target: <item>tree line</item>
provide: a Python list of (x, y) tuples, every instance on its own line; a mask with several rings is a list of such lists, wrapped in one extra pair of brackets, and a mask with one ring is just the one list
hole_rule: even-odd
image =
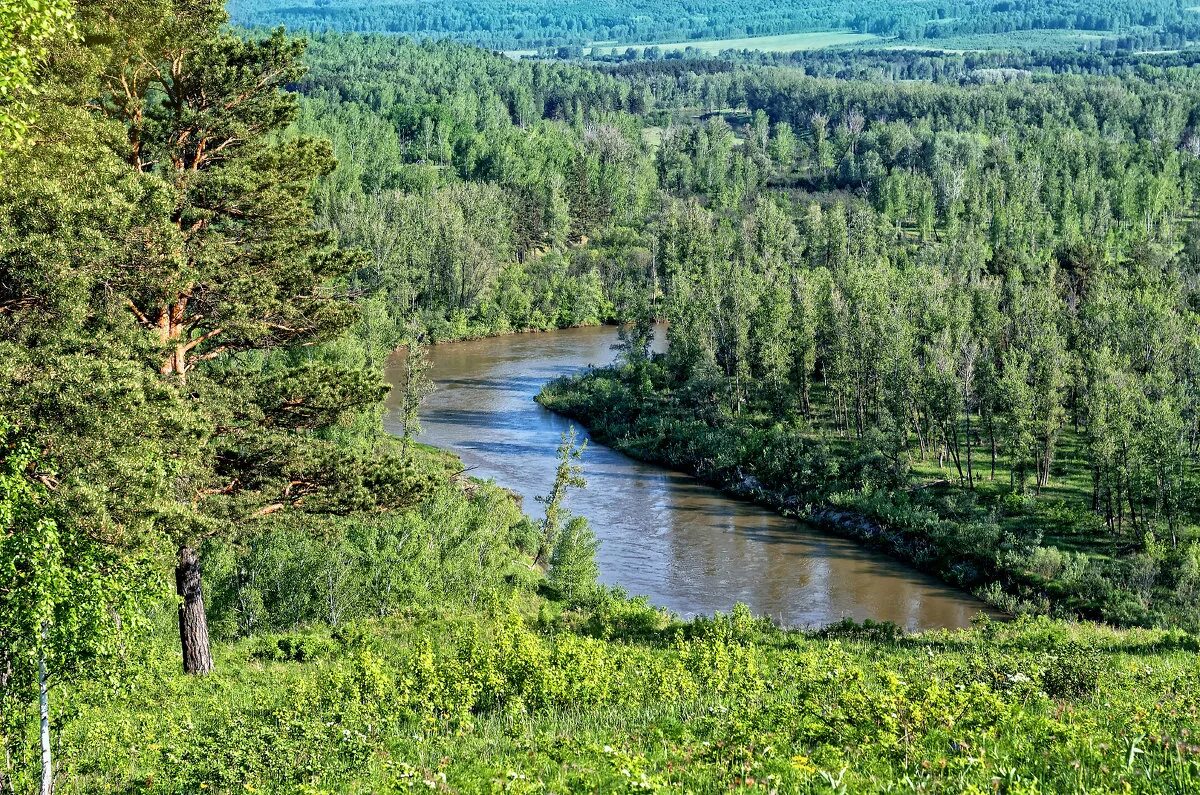
[[(365, 171), (375, 183), (329, 186), (330, 223), (352, 239), (371, 202), (420, 208), (431, 225), (394, 237), (415, 249), (394, 257), (411, 270), (401, 276), (378, 264), (371, 273), (415, 292), (388, 302), (409, 312), (466, 313), (468, 326), (514, 308), (511, 272), (534, 273), (515, 293), (538, 295), (537, 269), (564, 266), (560, 301), (606, 308), (588, 319), (625, 316), (647, 291), (662, 290), (656, 311), (671, 321), (673, 369), (684, 383), (714, 367), (731, 384), (727, 407), (737, 412), (752, 394), (793, 394), (808, 417), (818, 383), (837, 432), (859, 437), (888, 428), (896, 483), (908, 448), (952, 462), (957, 479), (968, 485), (1005, 460), (1013, 487), (1041, 489), (1051, 480), (1063, 426), (1089, 436), (1093, 506), (1113, 531), (1175, 530), (1188, 511), (1186, 482), (1198, 443), (1192, 346), (1198, 158), (1197, 88), (1191, 71), (1151, 70), (1122, 77), (1057, 75), (1018, 85), (895, 84), (815, 78), (787, 69), (598, 73), (568, 64), (512, 63), (478, 50), (368, 38), (346, 40), (335, 59), (400, 62), (413, 87), (379, 69), (393, 96), (335, 75), (319, 54), (305, 90), (336, 142), (347, 113), (377, 126), (349, 137), (375, 152), (394, 152), (390, 165)], [(684, 108), (743, 104), (754, 113), (689, 116)], [(477, 242), (454, 237), (463, 228), (495, 236), (507, 220), (511, 235)], [(1112, 379), (1144, 386), (1113, 404)], [(1131, 329), (1113, 317), (1116, 306), (1140, 306)], [(412, 222), (401, 212), (373, 225), (384, 232)], [(427, 170), (439, 166), (426, 184), (388, 176)], [(1142, 426), (1151, 408), (1171, 415)], [(1140, 353), (1134, 339), (1163, 341)], [(454, 263), (454, 251), (463, 253), (475, 269)], [(404, 188), (374, 191), (382, 178)], [(561, 326), (584, 318), (559, 313)], [(1140, 317), (1164, 324), (1150, 332)], [(1122, 449), (1119, 462), (1100, 450)], [(599, 245), (573, 247), (591, 236)]]

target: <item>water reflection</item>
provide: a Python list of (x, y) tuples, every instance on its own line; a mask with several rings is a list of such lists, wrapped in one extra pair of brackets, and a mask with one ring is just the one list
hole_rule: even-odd
[[(599, 561), (602, 581), (622, 586), (686, 617), (728, 610), (739, 601), (790, 626), (822, 625), (846, 616), (893, 621), (909, 629), (965, 626), (982, 607), (978, 601), (884, 557), (757, 507), (728, 498), (684, 475), (639, 463), (592, 442), (583, 460), (589, 489), (570, 495), (569, 509), (588, 518), (601, 542)], [(532, 399), (546, 380), (590, 366), (603, 366), (612, 360), (616, 332), (608, 327), (514, 336), (437, 346), (430, 352), (437, 389), (422, 410), (423, 442), (454, 450), (477, 477), (489, 478), (523, 496), (526, 509), (536, 512), (535, 496), (547, 493), (553, 479), (559, 437), (571, 423), (539, 407)], [(388, 374), (394, 382), (402, 369), (398, 356)]]

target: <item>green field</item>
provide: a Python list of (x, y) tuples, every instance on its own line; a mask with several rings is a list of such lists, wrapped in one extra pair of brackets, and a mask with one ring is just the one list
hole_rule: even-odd
[[(726, 51), (750, 51), (787, 53), (839, 47), (878, 48), (897, 50), (928, 51), (950, 54), (1011, 50), (1073, 50), (1099, 46), (1102, 41), (1112, 37), (1111, 32), (1079, 30), (1028, 30), (1002, 33), (951, 36), (913, 40), (902, 40), (846, 31), (829, 31), (664, 43), (647, 42), (622, 44), (609, 41), (595, 42), (582, 50), (586, 55), (599, 56), (624, 53), (628, 49), (656, 48), (662, 53), (681, 52), (690, 49), (712, 57)], [(516, 59), (539, 56), (539, 50), (526, 49), (506, 51), (506, 55)]]
[(822, 31), (779, 35), (666, 43), (646, 43), (593, 45), (589, 50), (592, 55), (607, 54), (610, 49), (620, 53), (629, 47), (638, 48), (655, 47), (664, 52), (678, 52), (690, 48), (714, 55), (727, 50), (746, 50), (784, 52), (792, 52), (861, 44), (876, 41), (880, 38), (872, 34), (863, 34), (841, 31)]
[(1090, 46), (1097, 47), (1104, 40), (1111, 37), (1112, 33), (1097, 31), (1067, 30), (1030, 30), (1001, 33), (953, 36), (904, 41), (893, 41), (880, 46), (889, 49), (925, 51), (935, 51), (950, 54), (958, 54), (969, 52), (1040, 49), (1061, 50), (1074, 50)]

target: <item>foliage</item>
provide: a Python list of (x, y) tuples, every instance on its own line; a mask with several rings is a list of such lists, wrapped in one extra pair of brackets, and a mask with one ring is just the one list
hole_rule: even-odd
[(30, 124), (30, 97), (37, 89), (37, 71), (50, 52), (49, 41), (53, 39), (65, 39), (75, 34), (72, 3), (67, 0), (3, 0), (0, 4), (0, 156), (10, 147), (21, 142)]
[[(628, 87), (595, 72), (571, 67), (533, 68), (484, 51), (433, 43), (418, 44), (389, 37), (338, 37), (316, 37), (306, 58), (312, 69), (298, 84), (305, 98), (294, 131), (330, 137), (341, 164), (337, 172), (320, 181), (316, 209), (322, 225), (336, 231), (344, 245), (362, 248), (369, 257), (352, 279), (358, 288), (385, 296), (389, 312), (402, 328), (414, 323), (433, 342), (502, 333), (601, 323), (614, 318), (609, 298), (622, 272), (614, 265), (625, 250), (602, 243), (609, 225), (635, 222), (646, 207), (653, 187), (651, 167), (637, 120), (623, 111), (637, 104)], [(344, 70), (349, 59), (363, 62), (369, 76)]]
[(1102, 664), (1100, 655), (1093, 649), (1083, 648), (1073, 643), (1059, 652), (1052, 665), (1048, 666), (1042, 675), (1042, 687), (1048, 695), (1054, 698), (1077, 698), (1089, 695), (1096, 691), (1100, 677)]
[[(545, 566), (550, 562), (552, 554), (558, 549), (565, 524), (569, 525), (569, 516), (565, 504), (570, 489), (581, 489), (587, 487), (580, 462), (587, 446), (586, 439), (582, 444), (578, 443), (576, 429), (572, 426), (568, 432), (563, 433), (557, 453), (558, 461), (555, 478), (549, 493), (536, 499), (545, 506), (543, 520), (541, 524), (541, 538), (534, 559), (535, 565)], [(572, 531), (572, 540), (568, 542), (571, 547), (588, 543), (580, 537), (581, 528), (577, 527)], [(567, 553), (569, 558), (575, 555), (568, 548)]]
[(5, 756), (0, 782), (13, 791), (32, 785), (36, 746), (28, 742), (39, 679), (49, 676), (53, 685), (64, 686), (81, 675), (102, 676), (122, 653), (125, 644), (138, 638), (149, 595), (155, 594), (152, 570), (146, 561), (130, 560), (101, 542), (67, 516), (58, 517), (46, 493), (54, 478), (42, 468), (33, 446), (20, 431), (0, 415), (0, 704), (0, 740)]
[[(1014, 613), (1085, 614), (1118, 623), (1195, 626), (1200, 591), (1198, 434), (1200, 83), (1194, 56), (893, 54), (661, 59), (652, 50), (598, 64), (526, 61), (450, 43), (327, 33), (311, 41), (226, 28), (221, 3), (160, 0), (76, 4), (81, 41), (68, 36), (59, 5), (0, 3), (0, 111), (37, 129), (0, 162), (0, 514), (0, 644), (7, 790), (29, 779), (29, 707), (37, 662), (53, 671), (62, 788), (82, 792), (510, 790), (1191, 791), (1197, 788), (1195, 638), (1178, 631), (1130, 632), (1035, 620), (907, 639), (891, 625), (838, 625), (812, 637), (779, 631), (746, 610), (682, 623), (645, 602), (597, 586), (594, 534), (565, 511), (566, 490), (583, 484), (574, 437), (567, 437), (543, 523), (534, 524), (502, 489), (463, 477), (461, 461), (382, 432), (383, 364), (404, 334), (429, 341), (612, 321), (625, 324), (620, 365), (549, 387), (542, 399), (635, 454), (688, 469), (734, 492), (816, 520), (982, 593)], [(791, 32), (798, 21), (910, 38), (1099, 26), (1130, 43), (1196, 38), (1177, 4), (973, 4), (869, 4), (853, 14), (815, 2), (764, 11), (727, 3), (691, 4), (707, 13), (646, 13), (632, 0), (610, 21), (574, 3), (529, 18), (493, 3), (294, 7), (316, 25), (439, 30), (500, 44), (548, 41)], [(177, 610), (185, 670), (210, 671), (209, 617), (220, 664), (209, 680), (181, 679), (164, 618)], [(411, 377), (402, 420), (408, 437), (417, 426), (424, 379)], [(650, 356), (652, 320), (669, 320), (666, 355)], [(174, 555), (179, 602), (157, 598)], [(27, 10), (47, 11), (55, 25), (26, 25)], [(154, 639), (131, 632), (157, 621)], [(408, 371), (424, 370), (415, 344)]]
[[(347, 646), (318, 631), (325, 647), (316, 661), (257, 662), (254, 641), (219, 648), (220, 673), (200, 687), (180, 687), (179, 674), (157, 665), (138, 675), (135, 688), (92, 687), (77, 699), (64, 743), (69, 761), (61, 791), (118, 792), (135, 785), (149, 792), (264, 790), (288, 792), (426, 789), (461, 791), (519, 790), (828, 791), (830, 779), (855, 792), (914, 787), (930, 792), (989, 792), (1000, 779), (1007, 791), (1189, 792), (1200, 778), (1193, 735), (1197, 724), (1195, 639), (1161, 632), (1118, 633), (1094, 627), (1032, 621), (906, 638), (824, 639), (759, 627), (751, 631), (734, 615), (673, 627), (650, 640), (619, 636), (606, 641), (563, 630), (536, 633), (519, 614), (502, 608), (494, 619), (462, 612), (373, 623), (368, 646)], [(1090, 659), (1085, 687), (1060, 689), (1060, 674), (1066, 660)]]
[(421, 404), (433, 392), (435, 388), (428, 374), (431, 367), (424, 344), (415, 333), (408, 341), (405, 352), (403, 377), (400, 402), (397, 412), (402, 430), (401, 436), (406, 452), (414, 437), (421, 433), (421, 428), (419, 415)]
[(586, 519), (579, 517), (570, 517), (561, 531), (555, 543), (549, 559), (549, 582), (565, 601), (572, 603), (586, 603), (596, 594), (599, 569), (595, 560), (599, 544)]
[[(406, 512), (332, 520), (273, 518), (267, 526), (237, 545), (216, 538), (205, 547), (212, 625), (218, 637), (242, 637), (264, 632), (281, 632), (317, 622), (339, 627), (355, 620), (393, 615), (416, 606), (485, 605), (502, 592), (510, 575), (529, 564), (516, 548), (526, 521), (505, 493), (491, 486), (470, 484), (471, 495), (465, 497), (459, 484), (440, 485)], [(419, 448), (414, 449), (415, 465), (437, 484), (448, 472)]]
[[(630, 368), (592, 371), (582, 377), (549, 383), (538, 397), (543, 405), (581, 421), (598, 438), (636, 457), (693, 472), (715, 485), (793, 515), (810, 518), (826, 529), (878, 548), (978, 594), (1004, 611), (1087, 615), (1123, 624), (1195, 624), (1190, 599), (1191, 546), (1154, 544), (1151, 551), (1111, 560), (1109, 540), (1084, 502), (1073, 513), (1060, 504), (1033, 497), (1020, 498), (1004, 486), (981, 477), (975, 489), (905, 488), (893, 478), (893, 453), (878, 450), (878, 438), (867, 437), (855, 446), (820, 438), (809, 426), (763, 429), (759, 414), (716, 412), (716, 421), (693, 411), (695, 392), (666, 390), (661, 356), (650, 369), (652, 387), (647, 394), (640, 375)], [(1043, 527), (1061, 540), (1056, 547), (1034, 529)]]

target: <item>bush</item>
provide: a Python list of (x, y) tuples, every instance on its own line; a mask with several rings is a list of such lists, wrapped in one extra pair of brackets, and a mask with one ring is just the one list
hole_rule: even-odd
[(551, 556), (549, 578), (551, 586), (556, 589), (563, 599), (572, 604), (582, 604), (591, 601), (596, 592), (599, 571), (595, 558), (599, 544), (586, 519), (579, 517), (572, 517), (565, 526), (556, 543)]
[(1038, 546), (1030, 551), (1024, 563), (1025, 570), (1046, 581), (1057, 579), (1064, 569), (1064, 555), (1055, 547), (1048, 547)]
[(1053, 657), (1043, 672), (1041, 678), (1042, 689), (1051, 697), (1056, 699), (1077, 698), (1092, 694), (1097, 691), (1102, 670), (1102, 659), (1097, 649), (1082, 646), (1076, 643), (1070, 643), (1059, 653)]
[(670, 617), (666, 612), (655, 608), (643, 597), (629, 598), (618, 588), (603, 593), (587, 622), (585, 630), (590, 635), (604, 639), (610, 639), (616, 637), (639, 638), (643, 639), (657, 637), (670, 623)]
[[(393, 615), (414, 605), (475, 605), (514, 587), (532, 592), (538, 584), (528, 578), (507, 576), (522, 567), (521, 552), (514, 544), (525, 544), (532, 528), (510, 494), (491, 484), (474, 484), (468, 490), (446, 483), (405, 513), (378, 513), (348, 520), (309, 516), (302, 522), (280, 518), (265, 519), (263, 530), (248, 540), (242, 549), (212, 543), (206, 569), (212, 631), (218, 637), (250, 636), (259, 632), (285, 632), (297, 626), (336, 625), (355, 620)], [(418, 460), (422, 468), (434, 472), (440, 463), (433, 457)]]
[(812, 633), (812, 637), (820, 639), (839, 639), (881, 643), (896, 643), (904, 637), (904, 629), (891, 622), (879, 622), (867, 619), (860, 623), (851, 618), (847, 617), (836, 623), (827, 626)]
[(312, 634), (295, 633), (278, 636), (269, 635), (259, 638), (251, 655), (258, 660), (281, 662), (309, 662), (331, 655), (337, 648), (337, 644), (327, 638)]

